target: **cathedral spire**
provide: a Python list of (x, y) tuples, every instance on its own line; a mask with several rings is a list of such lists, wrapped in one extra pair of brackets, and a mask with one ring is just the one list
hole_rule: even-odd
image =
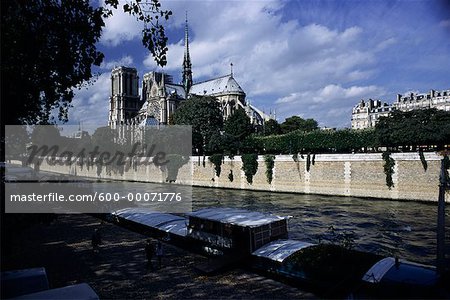
[(190, 59), (189, 50), (188, 26), (187, 12), (186, 10), (185, 36), (184, 40), (185, 46), (184, 58), (183, 62), (182, 83), (184, 87), (186, 94), (186, 98), (192, 85), (192, 71), (191, 69), (192, 67)]

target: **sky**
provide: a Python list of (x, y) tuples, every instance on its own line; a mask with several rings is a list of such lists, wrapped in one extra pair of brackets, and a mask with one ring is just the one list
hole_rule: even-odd
[(390, 103), (396, 99), (396, 95), (411, 92), (428, 92), (432, 89), (439, 90), (450, 89), (450, 1), (446, 0), (387, 0), (269, 1), (264, 0), (236, 1), (189, 0), (185, 1), (161, 0), (162, 8), (172, 10), (173, 16), (164, 24), (169, 40), (168, 64), (163, 68), (158, 67), (149, 52), (141, 43), (142, 24), (119, 9), (108, 19), (97, 47), (106, 55), (101, 66), (93, 70), (99, 74), (94, 83), (76, 92), (69, 115), (69, 124), (79, 124), (106, 125), (108, 120), (109, 98), (111, 92), (110, 75), (112, 67), (123, 65), (137, 68), (139, 76), (151, 71), (162, 71), (172, 75), (175, 82), (181, 82), (181, 67), (183, 58), (185, 13), (188, 12), (190, 50), (194, 82), (229, 74), (232, 62), (234, 77), (246, 93), (248, 102), (266, 112), (276, 112), (277, 121), (282, 122), (288, 117), (296, 115), (317, 120), (320, 126), (343, 128), (350, 127), (351, 109), (362, 99), (378, 99)]

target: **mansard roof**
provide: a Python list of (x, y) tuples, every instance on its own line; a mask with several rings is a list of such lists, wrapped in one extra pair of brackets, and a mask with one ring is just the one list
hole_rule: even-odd
[(189, 92), (192, 94), (201, 95), (215, 95), (225, 93), (236, 93), (245, 95), (245, 93), (236, 81), (231, 74), (221, 77), (193, 84)]

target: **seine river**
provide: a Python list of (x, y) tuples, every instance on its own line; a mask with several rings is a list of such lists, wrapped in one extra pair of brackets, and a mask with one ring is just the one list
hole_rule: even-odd
[[(437, 203), (429, 203), (357, 198), (353, 197), (341, 197), (253, 191), (192, 187), (193, 210), (208, 207), (234, 207), (292, 217), (289, 221), (289, 238), (316, 243), (345, 235), (354, 243), (354, 248), (387, 256), (397, 256), (411, 261), (434, 265), (436, 254), (436, 237)], [(114, 182), (115, 187), (123, 191), (142, 191), (149, 187), (147, 183), (122, 183)], [(446, 212), (446, 225), (447, 245), (450, 244), (450, 225), (449, 208)], [(447, 247), (447, 255), (450, 255), (450, 247)], [(343, 241), (341, 237), (334, 241)]]

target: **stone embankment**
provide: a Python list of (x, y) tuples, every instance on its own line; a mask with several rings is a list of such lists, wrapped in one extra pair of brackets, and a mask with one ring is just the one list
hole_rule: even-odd
[[(216, 176), (215, 167), (206, 157), (191, 157), (190, 161), (180, 168), (175, 183), (206, 187), (260, 190), (266, 191), (365, 197), (406, 200), (437, 201), (441, 156), (432, 152), (423, 154), (428, 168), (425, 170), (418, 153), (395, 153), (391, 155), (395, 162), (392, 171), (392, 180), (394, 185), (390, 190), (386, 184), (386, 176), (384, 172), (384, 163), (381, 153), (357, 154), (318, 154), (310, 158), (309, 171), (307, 167), (307, 156), (299, 155), (295, 161), (292, 155), (277, 155), (274, 162), (272, 183), (268, 183), (266, 173), (267, 167), (263, 156), (258, 156), (258, 168), (252, 184), (248, 183), (243, 170), (241, 157), (237, 156), (232, 159), (225, 157), (221, 166), (220, 176)], [(104, 167), (100, 169), (94, 165), (89, 168), (75, 164), (69, 165), (51, 165), (44, 160), (40, 166), (40, 170), (62, 173), (67, 173), (96, 178), (149, 182), (165, 182), (168, 172), (153, 165), (134, 165), (124, 172), (111, 171)]]

